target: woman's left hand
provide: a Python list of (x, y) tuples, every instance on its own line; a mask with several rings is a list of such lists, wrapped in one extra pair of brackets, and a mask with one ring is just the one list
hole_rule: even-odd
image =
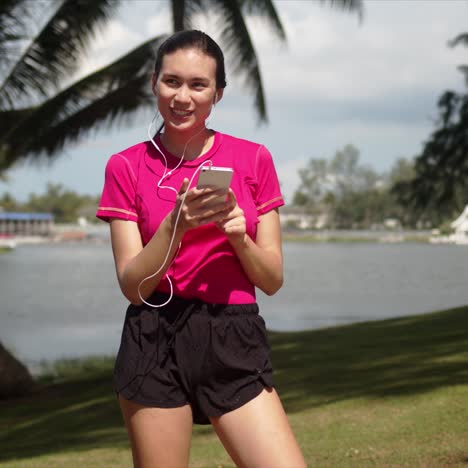
[(233, 190), (229, 187), (228, 200), (232, 207), (224, 219), (216, 224), (220, 230), (224, 232), (232, 244), (243, 243), (245, 239), (246, 231), (246, 221), (243, 210), (239, 207)]

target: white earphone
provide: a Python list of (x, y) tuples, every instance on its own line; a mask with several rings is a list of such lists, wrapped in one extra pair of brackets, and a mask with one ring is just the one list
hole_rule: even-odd
[[(152, 304), (144, 300), (141, 294), (140, 290), (143, 283), (157, 275), (164, 267), (169, 258), (169, 256), (175, 237), (176, 229), (188, 191), (186, 191), (183, 195), (176, 217), (173, 231), (164, 261), (158, 270), (141, 281), (138, 286), (138, 294), (141, 301), (151, 307), (158, 308), (167, 305), (171, 300), (173, 296), (173, 287), (171, 279), (167, 273), (164, 276), (167, 280), (169, 284), (170, 290), (169, 298), (162, 304)], [(157, 116), (157, 111), (148, 128), (148, 138), (164, 160), (164, 172), (157, 185), (157, 189), (168, 189), (173, 191), (178, 197), (179, 191), (173, 187), (161, 184), (169, 176), (180, 167), (184, 160), (186, 150), (190, 140), (197, 136), (206, 127), (202, 128), (199, 132), (192, 136), (186, 143), (183, 152), (177, 165), (172, 170), (168, 171), (168, 164), (165, 155), (152, 136), (152, 128)], [(194, 179), (202, 168), (207, 165), (211, 166), (212, 164), (210, 159), (201, 163), (192, 175), (189, 182), (189, 187), (191, 187)], [(177, 253), (169, 264), (169, 268), (177, 255)], [(158, 130), (157, 135), (161, 132), (162, 126)], [(181, 248), (181, 242), (178, 247)]]

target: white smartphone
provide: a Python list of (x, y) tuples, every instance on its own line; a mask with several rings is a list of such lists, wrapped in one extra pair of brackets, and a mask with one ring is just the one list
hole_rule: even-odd
[(230, 185), (231, 180), (233, 175), (233, 168), (210, 166), (212, 167), (203, 166), (200, 171), (197, 183), (197, 188), (205, 186), (214, 186), (218, 188), (223, 188), (227, 189)]
[[(203, 166), (200, 171), (197, 183), (197, 189), (206, 186), (214, 186), (218, 188), (229, 188), (230, 184), (233, 174), (233, 169), (227, 167)], [(225, 197), (220, 196), (210, 202), (207, 206), (210, 206), (224, 201)]]

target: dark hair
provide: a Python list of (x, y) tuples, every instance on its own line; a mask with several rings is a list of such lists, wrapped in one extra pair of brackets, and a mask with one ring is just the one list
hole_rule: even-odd
[(176, 33), (167, 38), (160, 46), (158, 50), (154, 70), (157, 78), (161, 69), (164, 56), (175, 52), (181, 49), (189, 49), (194, 48), (215, 59), (216, 63), (216, 88), (226, 88), (226, 78), (224, 62), (224, 56), (222, 50), (214, 40), (204, 32), (197, 30), (185, 30)]

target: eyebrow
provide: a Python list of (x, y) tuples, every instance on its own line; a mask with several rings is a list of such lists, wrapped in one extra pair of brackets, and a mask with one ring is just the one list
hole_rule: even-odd
[[(208, 77), (192, 77), (188, 79), (191, 81), (204, 81), (208, 82), (210, 81)], [(179, 79), (181, 78), (179, 75), (171, 73), (163, 73), (163, 75), (162, 76), (166, 78), (175, 78)]]

